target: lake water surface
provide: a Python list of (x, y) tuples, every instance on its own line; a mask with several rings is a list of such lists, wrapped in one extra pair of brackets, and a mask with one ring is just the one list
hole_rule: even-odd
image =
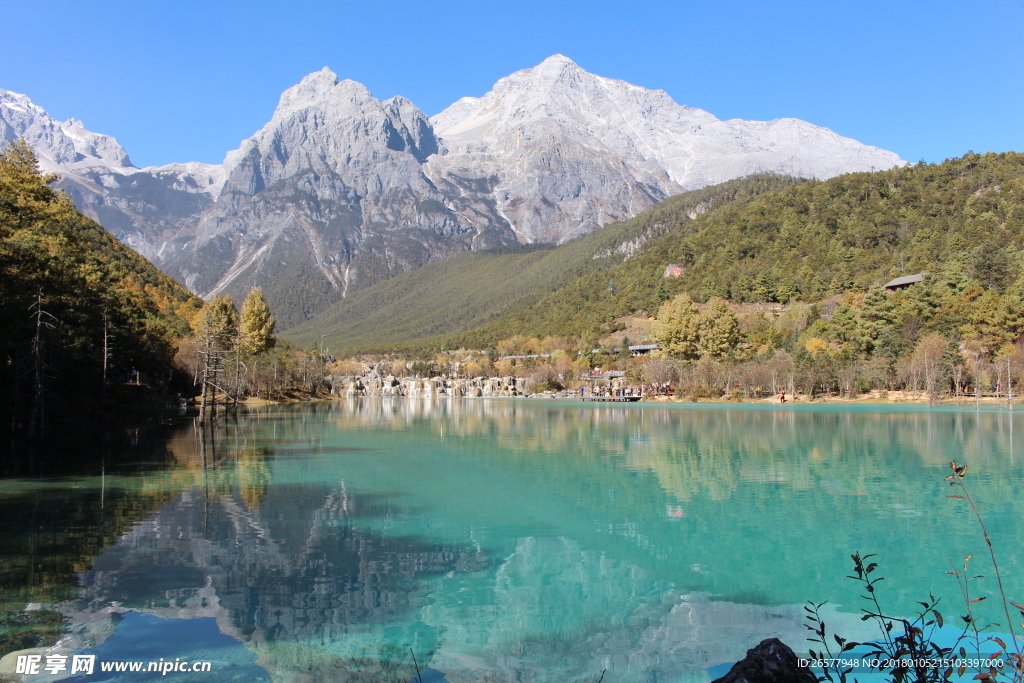
[[(969, 484), (991, 529), (1011, 597), (1024, 597), (1022, 469), (1024, 422), (1011, 412), (915, 408), (599, 404), (515, 399), (463, 400), (351, 399), (336, 402), (251, 409), (202, 438), (189, 419), (161, 431), (131, 433), (76, 477), (30, 477), (0, 480), (0, 654), (33, 645), (38, 637), (63, 632), (62, 645), (109, 659), (208, 659), (214, 674), (155, 677), (176, 680), (408, 681), (426, 666), (424, 681), (595, 681), (606, 670), (604, 681), (708, 681), (764, 637), (779, 636), (798, 652), (807, 652), (801, 604), (826, 601), (829, 626), (855, 638), (872, 638), (858, 618), (859, 588), (848, 578), (851, 552), (874, 553), (886, 580), (880, 592), (886, 609), (907, 616), (930, 592), (943, 597), (949, 615), (963, 613), (949, 565), (973, 554), (976, 573), (991, 575), (983, 539), (967, 510), (944, 481), (950, 459), (970, 463)], [(977, 593), (994, 595), (994, 579), (978, 580)], [(80, 680), (119, 680), (109, 673)]]

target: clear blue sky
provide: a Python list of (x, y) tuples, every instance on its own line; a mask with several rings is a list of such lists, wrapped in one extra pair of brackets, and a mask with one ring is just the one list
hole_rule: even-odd
[(206, 1), (151, 2), (0, 0), (4, 27), (0, 50), (0, 88), (25, 93), (57, 118), (78, 117), (91, 130), (116, 136), (137, 166), (194, 160), (215, 163), (268, 120), (282, 91), (326, 64), (342, 77), (361, 81), (380, 99), (402, 94), (432, 116), (463, 95), (482, 96), (498, 78), (562, 52), (593, 73), (667, 91), (677, 102), (707, 110), (720, 118), (769, 119), (793, 116), (900, 154), (904, 159), (935, 161), (973, 151), (1024, 150), (1024, 0), (807, 2), (659, 0), (655, 2), (557, 1), (480, 2)]

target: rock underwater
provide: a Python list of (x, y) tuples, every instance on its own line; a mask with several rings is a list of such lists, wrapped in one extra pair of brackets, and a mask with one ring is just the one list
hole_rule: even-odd
[(761, 641), (756, 647), (749, 649), (746, 656), (732, 667), (726, 675), (711, 683), (816, 683), (817, 679), (809, 668), (801, 666), (794, 652), (786, 645), (775, 637)]

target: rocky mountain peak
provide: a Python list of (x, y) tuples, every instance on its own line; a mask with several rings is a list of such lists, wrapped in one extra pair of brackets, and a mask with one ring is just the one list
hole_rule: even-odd
[(341, 80), (327, 67), (303, 78), (301, 82), (285, 91), (271, 120), (251, 138), (243, 142), (239, 149), (229, 152), (224, 162), (226, 190), (253, 195), (275, 181), (312, 171), (319, 173), (338, 173), (357, 185), (373, 181), (368, 178), (379, 173), (391, 175), (396, 166), (417, 165), (437, 151), (437, 143), (427, 117), (408, 100), (398, 97), (383, 102), (375, 98), (366, 87), (352, 80)]
[(32, 117), (44, 117), (49, 118), (49, 115), (40, 107), (34, 104), (26, 95), (0, 89), (0, 107), (10, 112), (14, 112)]
[(585, 71), (571, 59), (561, 54), (556, 54), (547, 58), (535, 67), (517, 72), (512, 76), (525, 77), (532, 77), (537, 79), (552, 80), (567, 76), (572, 76)]
[(368, 89), (360, 83), (350, 80), (339, 80), (336, 74), (325, 66), (323, 69), (305, 76), (299, 83), (283, 92), (273, 116), (274, 120), (283, 118), (295, 112), (312, 107), (336, 108), (348, 105), (361, 106), (372, 100), (376, 101)]
[(127, 153), (114, 138), (87, 130), (82, 122), (73, 118), (63, 122), (54, 119), (42, 108), (35, 104), (25, 95), (0, 89), (0, 143), (19, 138), (24, 138), (35, 147), (39, 155), (41, 166), (47, 171), (102, 167), (121, 173), (135, 170)]
[(584, 89), (587, 78), (595, 78), (570, 59), (562, 55), (553, 55), (534, 67), (518, 71), (497, 81), (489, 95), (494, 95), (517, 98), (531, 97), (542, 101), (535, 104), (557, 105), (557, 100), (563, 97), (563, 93), (577, 93)]
[[(588, 232), (605, 223), (635, 215), (636, 209), (675, 193), (763, 171), (823, 179), (848, 171), (890, 167), (902, 163), (897, 155), (864, 145), (794, 118), (772, 122), (721, 121), (706, 111), (678, 105), (667, 93), (588, 73), (565, 56), (554, 55), (535, 67), (519, 71), (497, 81), (491, 91), (478, 98), (464, 98), (431, 119), (449, 157), (435, 164), (465, 176), (464, 167), (472, 167), (499, 179), (495, 189), (498, 207), (522, 241), (563, 241)], [(603, 188), (595, 194), (587, 188)]]

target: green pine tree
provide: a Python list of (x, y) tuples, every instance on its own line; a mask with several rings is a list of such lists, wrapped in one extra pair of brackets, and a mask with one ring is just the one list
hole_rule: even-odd
[(861, 347), (863, 351), (869, 352), (875, 348), (886, 333), (896, 334), (897, 314), (888, 293), (880, 287), (876, 287), (869, 290), (865, 296), (863, 306), (860, 314), (861, 332)]
[(700, 315), (698, 323), (699, 333), (697, 352), (701, 358), (709, 357), (719, 359), (731, 354), (737, 346), (740, 339), (738, 319), (726, 300), (717, 297), (710, 300), (704, 313)]

